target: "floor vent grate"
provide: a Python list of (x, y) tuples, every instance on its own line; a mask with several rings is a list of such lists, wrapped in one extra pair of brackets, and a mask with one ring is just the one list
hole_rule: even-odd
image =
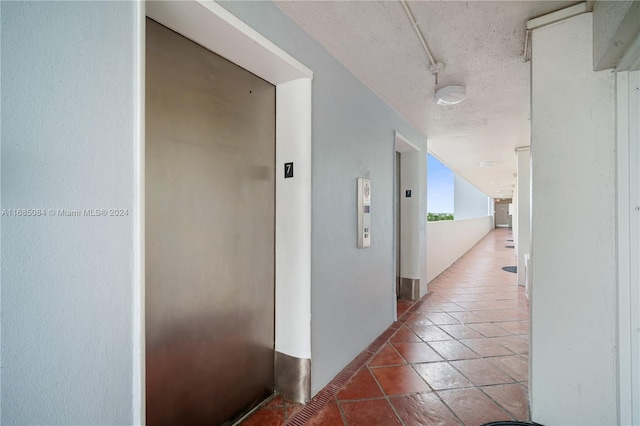
[(339, 373), (308, 403), (285, 423), (284, 426), (303, 426), (309, 421), (333, 399), (344, 385), (346, 385), (358, 371), (373, 355), (379, 351), (382, 347), (405, 322), (411, 315), (417, 311), (432, 293), (428, 292), (427, 294), (412, 304), (402, 316), (397, 321), (393, 323)]

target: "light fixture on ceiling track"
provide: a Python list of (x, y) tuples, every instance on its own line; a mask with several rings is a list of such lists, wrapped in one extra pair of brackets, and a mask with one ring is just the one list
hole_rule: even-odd
[[(401, 3), (427, 55), (430, 62), (429, 70), (435, 78), (435, 85), (438, 86), (438, 76), (445, 68), (444, 64), (435, 60), (429, 48), (425, 38), (406, 0), (400, 0)], [(466, 89), (462, 86), (445, 86), (436, 91), (435, 96), (435, 102), (439, 105), (452, 105), (460, 103), (466, 99)]]
[(428, 46), (425, 38), (409, 6), (405, 0), (400, 1), (410, 21), (412, 26), (418, 37), (427, 55), (430, 62), (429, 70), (435, 77), (437, 85), (438, 74), (444, 70), (445, 66), (443, 63), (436, 62)]

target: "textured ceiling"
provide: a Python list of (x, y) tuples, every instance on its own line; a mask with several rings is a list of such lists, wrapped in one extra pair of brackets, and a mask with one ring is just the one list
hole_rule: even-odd
[[(446, 68), (439, 76), (437, 86), (429, 68), (429, 60), (400, 2), (396, 0), (384, 1), (276, 1), (278, 6), (410, 123), (426, 135), (430, 152), (487, 194), (497, 198), (510, 198), (514, 188), (517, 163), (514, 148), (529, 145), (529, 65), (523, 59), (526, 20), (578, 3), (574, 1), (408, 1), (436, 61), (444, 63)], [(452, 84), (466, 86), (468, 99), (460, 105), (438, 106), (433, 101), (435, 89)], [(493, 161), (493, 167), (479, 167), (483, 161)]]

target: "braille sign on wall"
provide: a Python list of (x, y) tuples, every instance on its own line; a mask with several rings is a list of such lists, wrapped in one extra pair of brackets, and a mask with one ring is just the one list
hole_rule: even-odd
[(284, 178), (293, 178), (293, 162), (289, 162), (284, 164)]
[(410, 198), (412, 196), (411, 193), (413, 191), (409, 190), (406, 190), (405, 193), (405, 197)]

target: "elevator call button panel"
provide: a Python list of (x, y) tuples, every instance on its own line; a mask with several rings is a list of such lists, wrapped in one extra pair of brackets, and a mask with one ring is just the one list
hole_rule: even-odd
[(371, 189), (371, 184), (369, 179), (363, 178), (357, 178), (357, 185), (358, 189), (357, 200), (358, 226), (358, 248), (365, 248), (370, 246), (371, 238)]

